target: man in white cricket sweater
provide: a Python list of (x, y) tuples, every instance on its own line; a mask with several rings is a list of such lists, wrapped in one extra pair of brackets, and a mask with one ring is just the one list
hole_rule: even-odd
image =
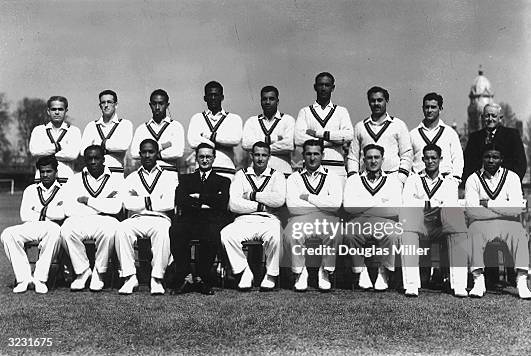
[(465, 185), (466, 212), (471, 222), (468, 233), (472, 244), (471, 269), (474, 279), (474, 286), (468, 296), (482, 298), (486, 291), (483, 269), (484, 265), (483, 254), (487, 243), (497, 238), (506, 243), (514, 259), (514, 265), (517, 271), (517, 288), (519, 297), (523, 299), (531, 299), (531, 292), (528, 288), (527, 283), (529, 264), (529, 239), (520, 221), (519, 217), (525, 206), (522, 195), (522, 189), (519, 176), (515, 173), (501, 166), (503, 158), (499, 148), (493, 143), (488, 143), (483, 154), (483, 165), (482, 169), (469, 176)]
[[(122, 207), (122, 200), (119, 194), (124, 185), (123, 174), (112, 174), (108, 167), (104, 166), (104, 148), (100, 145), (90, 145), (84, 151), (85, 168), (70, 179), (61, 190), (61, 198), (64, 203), (65, 214), (67, 218), (61, 228), (61, 236), (62, 242), (69, 254), (76, 277), (70, 287), (73, 292), (83, 290), (88, 279), (92, 275), (89, 287), (91, 291), (100, 291), (104, 284), (99, 275), (107, 271), (109, 256), (113, 248), (115, 236), (119, 222), (114, 216), (119, 213)], [(94, 240), (96, 248), (94, 270), (90, 270), (89, 263), (84, 244), (84, 240)]]
[(340, 228), (340, 220), (336, 214), (342, 203), (342, 183), (341, 178), (330, 172), (321, 165), (323, 154), (323, 146), (319, 140), (307, 140), (303, 146), (304, 167), (302, 171), (293, 173), (287, 180), (286, 204), (290, 212), (291, 216), (288, 221), (284, 238), (284, 242), (287, 247), (286, 252), (291, 255), (293, 273), (297, 275), (294, 287), (295, 291), (304, 292), (307, 288), (308, 273), (306, 267), (305, 253), (304, 249), (306, 240), (313, 237), (320, 238), (323, 251), (321, 258), (321, 264), (318, 274), (318, 286), (321, 291), (329, 291), (331, 287), (329, 275), (335, 271), (337, 249), (342, 239), (340, 233), (334, 233), (327, 229), (329, 233), (313, 231), (310, 235), (303, 233), (305, 225), (316, 226), (316, 223), (325, 224), (329, 227)]
[(255, 142), (262, 141), (270, 145), (271, 151), (271, 156), (269, 162), (270, 167), (282, 173), (287, 177), (292, 173), (291, 160), (291, 155), (294, 149), (294, 131), (295, 121), (293, 117), (278, 111), (279, 95), (278, 89), (273, 86), (266, 86), (261, 89), (261, 105), (263, 113), (259, 115), (250, 117), (245, 123), (243, 129), (242, 148), (250, 152)]
[[(441, 148), (434, 144), (427, 144), (423, 149), (423, 162), (425, 169), (421, 172), (410, 175), (405, 184), (403, 192), (403, 208), (401, 209), (400, 220), (404, 222), (404, 232), (400, 237), (401, 246), (414, 246), (418, 248), (421, 236), (430, 241), (447, 239), (450, 274), (450, 283), (456, 297), (467, 297), (468, 245), (467, 229), (462, 208), (458, 208), (458, 187), (454, 178), (447, 176), (445, 177), (439, 169), (440, 164), (444, 159)], [(421, 286), (419, 264), (419, 254), (401, 254), (403, 280), (406, 296), (414, 297), (418, 296), (418, 290)]]
[(190, 120), (187, 134), (187, 138), (191, 148), (194, 149), (201, 143), (205, 143), (216, 149), (216, 157), (213, 166), (215, 172), (232, 180), (235, 174), (234, 153), (234, 147), (241, 143), (242, 135), (242, 120), (240, 116), (223, 110), (221, 104), (224, 99), (223, 88), (221, 84), (215, 81), (211, 81), (205, 85), (204, 92), (204, 100), (207, 104), (208, 110), (194, 114)]
[(157, 160), (159, 153), (157, 141), (147, 138), (140, 143), (139, 148), (142, 166), (127, 176), (122, 194), (125, 208), (132, 213), (131, 217), (121, 222), (115, 239), (116, 249), (121, 266), (121, 276), (127, 279), (118, 293), (122, 294), (131, 294), (138, 285), (136, 274), (134, 246), (138, 238), (146, 238), (150, 240), (152, 256), (151, 266), (152, 266), (150, 287), (152, 295), (165, 294), (162, 284), (162, 280), (170, 259), (170, 247), (169, 230), (171, 223), (170, 216), (174, 210), (175, 190), (178, 184), (177, 175), (170, 171), (164, 169), (158, 165)]
[[(399, 211), (402, 201), (402, 184), (397, 176), (397, 173), (387, 174), (381, 169), (384, 159), (384, 148), (374, 144), (369, 144), (363, 148), (363, 158), (366, 169), (363, 173), (350, 176), (347, 180), (344, 192), (343, 205), (347, 213), (351, 214), (351, 219), (345, 224), (344, 242), (348, 247), (354, 249), (351, 254), (353, 263), (352, 271), (359, 274), (359, 287), (366, 289), (372, 288), (373, 284), (370, 278), (365, 264), (366, 246), (368, 242), (375, 242), (375, 250), (379, 260), (378, 276), (374, 285), (375, 290), (382, 291), (388, 289), (388, 271), (394, 271), (395, 259), (392, 250), (400, 230), (397, 224)], [(383, 226), (389, 226), (389, 229), (382, 230)]]
[(335, 88), (335, 79), (331, 73), (323, 72), (317, 75), (315, 79), (314, 88), (316, 95), (316, 101), (311, 105), (300, 109), (295, 125), (295, 133), (294, 135), (295, 145), (301, 147), (307, 140), (318, 139), (322, 141), (324, 146), (324, 155), (322, 161), (322, 165), (330, 171), (341, 177), (346, 178), (345, 162), (345, 152), (353, 137), (353, 129), (349, 114), (346, 108), (332, 103), (331, 99), (332, 93)]
[(236, 174), (230, 188), (229, 209), (238, 215), (234, 221), (220, 231), (221, 241), (227, 253), (234, 275), (242, 274), (238, 287), (242, 290), (249, 290), (252, 286), (254, 276), (248, 264), (242, 248), (242, 241), (258, 240), (263, 242), (266, 259), (266, 273), (261, 283), (261, 291), (268, 291), (274, 289), (276, 282), (276, 278), (279, 274), (279, 257), (281, 246), (281, 227), (279, 219), (275, 214), (275, 209), (280, 207), (285, 203), (286, 189), (285, 175), (267, 166), (270, 155), (269, 145), (261, 141), (253, 145), (252, 154), (252, 167), (240, 170)]
[[(48, 292), (47, 283), (50, 266), (60, 247), (60, 227), (58, 223), (65, 218), (62, 204), (58, 197), (61, 186), (56, 179), (58, 168), (58, 163), (55, 157), (52, 155), (39, 158), (36, 164), (37, 169), (40, 174), (40, 183), (28, 186), (24, 191), (20, 208), (20, 216), (23, 223), (18, 225), (7, 227), (0, 236), (6, 255), (12, 266), (17, 284), (13, 290), (14, 293), (22, 293), (27, 291), (29, 284), (34, 283), (35, 293), (44, 294)], [(39, 257), (35, 265), (34, 273), (32, 278), (30, 265), (24, 249), (24, 243), (34, 241), (39, 242)]]
[(387, 174), (398, 172), (399, 179), (403, 185), (411, 169), (413, 154), (409, 132), (405, 123), (397, 117), (390, 116), (387, 112), (387, 104), (389, 101), (389, 94), (387, 90), (376, 86), (369, 89), (367, 93), (368, 100), (371, 111), (371, 115), (354, 126), (354, 137), (349, 151), (347, 163), (348, 175), (357, 174), (361, 173), (364, 169), (363, 162), (363, 148), (369, 144), (375, 144), (384, 148), (386, 156), (381, 169)]

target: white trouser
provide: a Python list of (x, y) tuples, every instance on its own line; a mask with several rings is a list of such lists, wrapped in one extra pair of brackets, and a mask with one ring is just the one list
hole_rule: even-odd
[(115, 238), (116, 249), (121, 266), (120, 277), (127, 277), (136, 274), (134, 246), (138, 238), (148, 238), (151, 242), (152, 262), (151, 260), (152, 272), (152, 277), (162, 279), (169, 263), (170, 255), (170, 248), (169, 229), (171, 224), (170, 220), (162, 217), (150, 216), (138, 216), (124, 220), (120, 224)]
[(6, 228), (1, 234), (0, 239), (3, 243), (6, 254), (12, 265), (17, 283), (31, 280), (31, 268), (26, 254), (23, 245), (27, 242), (39, 241), (39, 258), (35, 265), (34, 278), (42, 282), (47, 282), (50, 266), (60, 247), (60, 227), (57, 223), (50, 221), (33, 221)]
[(232, 223), (223, 228), (220, 233), (221, 237), (221, 241), (227, 253), (234, 274), (238, 274), (244, 271), (248, 266), (247, 260), (242, 248), (242, 242), (247, 241), (256, 240), (263, 241), (263, 245), (266, 256), (266, 270), (268, 275), (273, 276), (279, 276), (280, 234), (280, 223), (278, 219), (269, 217), (246, 215), (237, 219)]
[(78, 275), (83, 273), (90, 266), (83, 241), (88, 240), (94, 240), (96, 248), (95, 257), (95, 268), (98, 273), (106, 273), (110, 253), (114, 245), (114, 240), (119, 222), (113, 217), (101, 215), (89, 215), (91, 216), (73, 217), (67, 218), (61, 228), (61, 239), (70, 257), (74, 271)]

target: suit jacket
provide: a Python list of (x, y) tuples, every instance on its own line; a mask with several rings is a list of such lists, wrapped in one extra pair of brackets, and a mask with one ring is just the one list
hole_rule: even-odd
[[(201, 184), (200, 171), (198, 169), (193, 173), (180, 176), (178, 188), (176, 188), (175, 201), (177, 207), (180, 212), (176, 218), (177, 222), (218, 223), (223, 223), (227, 220), (229, 216), (227, 207), (229, 198), (230, 179), (220, 176), (212, 171), (205, 182)], [(199, 198), (193, 198), (189, 194), (200, 193)], [(201, 209), (202, 204), (208, 205), (212, 209)]]
[[(522, 181), (527, 168), (527, 162), (524, 147), (518, 130), (502, 126), (498, 126), (493, 141), (499, 148), (503, 156), (503, 161), (502, 166), (516, 173)], [(464, 153), (464, 164), (463, 183), (473, 173), (482, 168), (482, 156), (486, 145), (487, 131), (484, 127), (484, 129), (471, 133), (468, 140)]]

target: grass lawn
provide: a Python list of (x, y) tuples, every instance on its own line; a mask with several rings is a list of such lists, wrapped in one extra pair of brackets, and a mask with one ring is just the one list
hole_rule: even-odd
[[(0, 257), (0, 354), (30, 353), (101, 354), (153, 354), (168, 353), (185, 354), (266, 354), (415, 354), (514, 354), (529, 355), (531, 351), (531, 301), (521, 301), (513, 295), (489, 294), (481, 300), (458, 299), (446, 294), (425, 292), (417, 299), (409, 299), (394, 291), (385, 293), (338, 291), (326, 295), (315, 292), (296, 294), (288, 290), (269, 293), (242, 293), (232, 290), (216, 290), (216, 296), (189, 295), (151, 297), (147, 286), (131, 296), (119, 296), (116, 290), (107, 289), (97, 294), (88, 292), (72, 293), (66, 288), (52, 289), (47, 296), (37, 295), (32, 291), (22, 295), (14, 295), (10, 288), (14, 279), (11, 268), (2, 250)], [(2, 193), (0, 197), (0, 230), (18, 221), (18, 204), (21, 194), (11, 197)], [(31, 338), (48, 337), (53, 338), (53, 347), (8, 347), (9, 337)]]

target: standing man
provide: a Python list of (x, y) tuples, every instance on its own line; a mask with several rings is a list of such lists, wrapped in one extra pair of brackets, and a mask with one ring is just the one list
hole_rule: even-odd
[(240, 116), (223, 110), (221, 104), (224, 99), (223, 88), (221, 84), (215, 81), (211, 81), (205, 85), (204, 92), (204, 100), (207, 104), (208, 110), (194, 115), (190, 121), (187, 137), (191, 148), (194, 149), (201, 143), (206, 143), (212, 147), (216, 147), (216, 159), (213, 165), (213, 171), (223, 176), (233, 179), (235, 174), (234, 155), (234, 147), (238, 145), (242, 138), (242, 120)]
[[(465, 187), (466, 211), (470, 220), (469, 233), (472, 245), (471, 268), (474, 281), (474, 288), (469, 292), (470, 297), (482, 298), (486, 291), (483, 269), (485, 264), (483, 258), (486, 244), (495, 239), (499, 239), (505, 242), (511, 252), (517, 272), (517, 288), (520, 299), (531, 299), (531, 292), (528, 288), (527, 284), (529, 261), (528, 237), (520, 221), (520, 215), (525, 207), (520, 180), (517, 174), (508, 169), (503, 167), (503, 154), (494, 141), (484, 146), (483, 168), (468, 177)], [(495, 114), (494, 111), (486, 110), (487, 115)]]
[(394, 255), (391, 251), (396, 239), (397, 228), (383, 231), (376, 230), (379, 226), (397, 223), (399, 211), (402, 201), (401, 193), (402, 185), (396, 173), (388, 174), (381, 169), (384, 161), (384, 148), (374, 144), (369, 144), (363, 147), (363, 157), (365, 169), (363, 173), (350, 176), (347, 180), (344, 191), (343, 204), (347, 213), (351, 214), (351, 219), (345, 225), (344, 243), (350, 248), (356, 248), (357, 253), (351, 254), (353, 263), (352, 272), (359, 274), (359, 287), (363, 289), (371, 289), (373, 285), (368, 273), (365, 263), (365, 254), (358, 251), (364, 251), (368, 242), (374, 242), (376, 247), (389, 252), (379, 255), (380, 264), (377, 279), (374, 285), (375, 290), (384, 292), (388, 287), (388, 271), (394, 271), (395, 262)]
[(83, 153), (88, 146), (95, 145), (101, 145), (105, 154), (105, 165), (111, 172), (124, 174), (124, 160), (126, 152), (131, 142), (133, 130), (133, 124), (128, 120), (119, 118), (116, 113), (116, 109), (118, 104), (117, 95), (113, 90), (104, 90), (99, 95), (99, 105), (103, 115), (97, 120), (88, 123), (84, 130), (81, 142), (81, 152)]
[(442, 175), (454, 179), (456, 184), (460, 183), (464, 165), (462, 148), (457, 132), (450, 126), (444, 123), (440, 118), (440, 114), (443, 109), (443, 100), (442, 96), (433, 92), (425, 95), (423, 99), (423, 103), (422, 107), (424, 118), (420, 124), (410, 132), (411, 141), (413, 149), (413, 164), (412, 171), (416, 173), (422, 172), (425, 167), (423, 156), (423, 150), (426, 145), (434, 144), (440, 147), (442, 152), (439, 170)]
[(347, 109), (332, 103), (331, 96), (335, 88), (335, 80), (332, 74), (326, 72), (318, 74), (315, 79), (314, 89), (316, 93), (316, 101), (311, 105), (300, 110), (295, 125), (295, 146), (301, 146), (308, 140), (318, 139), (322, 141), (324, 146), (324, 153), (322, 164), (325, 168), (341, 177), (346, 177), (344, 152), (352, 140), (353, 134), (352, 124)]
[(386, 158), (382, 165), (382, 169), (386, 174), (398, 172), (399, 180), (404, 183), (411, 169), (413, 154), (409, 132), (405, 123), (397, 117), (390, 116), (387, 112), (386, 106), (389, 101), (389, 94), (387, 90), (376, 86), (369, 89), (367, 93), (368, 102), (371, 110), (371, 116), (357, 123), (354, 128), (354, 138), (349, 150), (348, 161), (348, 168), (349, 176), (353, 174), (357, 174), (363, 171), (363, 157), (364, 147), (370, 144), (375, 144), (383, 147), (386, 153)]
[(503, 115), (502, 117), (501, 108), (498, 104), (492, 103), (484, 106), (482, 117), (485, 128), (470, 134), (464, 154), (465, 158), (463, 180), (464, 181), (476, 171), (482, 169), (482, 159), (485, 148), (489, 143), (494, 143), (504, 158), (502, 164), (503, 167), (512, 171), (518, 175), (521, 181), (525, 175), (527, 168), (527, 162), (524, 147), (518, 130), (512, 128), (504, 127), (502, 123)]
[(291, 154), (294, 149), (294, 130), (295, 122), (294, 118), (287, 114), (278, 112), (279, 94), (278, 89), (273, 86), (264, 86), (261, 91), (261, 105), (263, 113), (257, 116), (250, 117), (246, 122), (243, 129), (243, 133), (242, 146), (245, 150), (250, 151), (255, 142), (262, 141), (270, 145), (271, 151), (271, 155), (269, 163), (270, 167), (282, 173), (287, 177), (292, 173), (291, 160)]
[[(58, 162), (57, 173), (57, 180), (60, 184), (66, 182), (74, 173), (73, 168), (74, 162), (79, 155), (81, 136), (80, 129), (65, 122), (66, 114), (68, 111), (68, 102), (66, 98), (62, 96), (51, 96), (47, 102), (47, 114), (50, 120), (47, 124), (39, 125), (34, 128), (30, 136), (29, 149), (30, 153), (36, 158), (52, 155), (56, 157)], [(35, 177), (37, 182), (39, 178), (39, 171), (37, 171)]]
[(297, 227), (316, 222), (320, 222), (330, 226), (340, 227), (340, 220), (336, 213), (342, 205), (342, 185), (341, 178), (330, 172), (321, 165), (323, 150), (322, 143), (318, 140), (307, 140), (303, 146), (304, 167), (302, 171), (293, 173), (287, 180), (287, 190), (286, 203), (291, 215), (288, 221), (285, 237), (285, 242), (292, 260), (292, 272), (297, 275), (294, 287), (295, 291), (304, 292), (307, 288), (308, 273), (306, 267), (305, 255), (301, 252), (307, 239), (317, 236), (322, 242), (321, 246), (328, 251), (334, 251), (330, 253), (324, 253), (321, 257), (321, 264), (318, 274), (318, 286), (321, 291), (329, 291), (331, 287), (329, 275), (335, 271), (337, 249), (341, 241), (341, 235), (312, 232), (311, 234), (302, 233)]
[(158, 295), (166, 293), (161, 283), (170, 259), (170, 243), (168, 231), (170, 227), (170, 220), (174, 207), (174, 192), (178, 184), (177, 175), (160, 167), (157, 162), (159, 155), (158, 142), (148, 137), (140, 143), (139, 148), (141, 164), (140, 168), (127, 176), (123, 191), (124, 207), (132, 213), (131, 217), (121, 222), (115, 239), (117, 253), (121, 266), (121, 276), (127, 279), (118, 293), (122, 294), (131, 294), (138, 285), (136, 274), (134, 245), (138, 238), (150, 238), (152, 258), (151, 264), (152, 268), (150, 286), (152, 295)]
[(182, 124), (173, 120), (167, 115), (167, 111), (170, 104), (167, 92), (161, 89), (156, 89), (150, 96), (150, 100), (149, 105), (152, 112), (152, 119), (145, 123), (140, 125), (135, 131), (131, 145), (131, 157), (134, 159), (141, 159), (140, 153), (136, 151), (142, 141), (149, 138), (154, 140), (158, 143), (159, 151), (159, 155), (157, 158), (157, 165), (162, 168), (167, 170), (178, 171), (176, 166), (178, 158), (182, 157), (184, 148), (184, 130)]
[[(100, 291), (104, 284), (99, 275), (106, 272), (110, 253), (114, 245), (115, 236), (119, 223), (113, 216), (122, 209), (122, 200), (119, 193), (124, 185), (124, 180), (121, 174), (111, 174), (109, 168), (105, 166), (104, 149), (101, 145), (90, 145), (85, 150), (83, 154), (86, 166), (82, 171), (74, 175), (62, 189), (62, 197), (67, 218), (61, 228), (61, 239), (69, 254), (76, 277), (70, 287), (72, 291), (79, 291), (84, 289), (88, 278), (92, 275), (89, 287), (91, 291)], [(91, 272), (83, 241), (95, 240), (96, 249), (94, 270)]]
[(182, 294), (192, 290), (192, 285), (184, 279), (191, 272), (190, 259), (190, 249), (189, 244), (192, 239), (198, 239), (200, 243), (197, 261), (197, 274), (200, 280), (195, 285), (202, 295), (213, 295), (212, 282), (209, 273), (220, 246), (220, 231), (229, 221), (227, 206), (229, 199), (229, 188), (231, 183), (230, 179), (221, 176), (212, 171), (212, 165), (216, 157), (216, 152), (214, 148), (205, 143), (200, 143), (196, 149), (196, 158), (199, 168), (196, 172), (181, 176), (181, 181), (175, 193), (175, 200), (177, 208), (181, 211), (180, 215), (175, 216), (170, 229), (171, 245), (172, 254), (174, 258), (177, 274), (176, 278), (177, 284), (176, 294)]
[(241, 278), (238, 287), (242, 290), (250, 290), (254, 278), (242, 249), (242, 241), (259, 240), (263, 242), (266, 256), (266, 273), (261, 284), (261, 290), (266, 291), (272, 290), (275, 286), (276, 278), (279, 274), (280, 234), (281, 227), (279, 218), (274, 214), (274, 209), (281, 207), (285, 203), (286, 189), (286, 181), (284, 175), (268, 166), (270, 154), (269, 144), (259, 141), (253, 145), (251, 156), (252, 160), (252, 167), (237, 172), (230, 188), (229, 209), (238, 215), (234, 222), (225, 227), (221, 232), (221, 241), (227, 253), (234, 275), (241, 274)]
[[(447, 239), (450, 271), (450, 283), (456, 297), (466, 297), (468, 257), (467, 248), (468, 244), (467, 231), (463, 210), (458, 207), (458, 187), (454, 179), (442, 174), (439, 167), (444, 160), (441, 148), (434, 144), (427, 144), (423, 149), (423, 164), (425, 168), (421, 173), (416, 173), (409, 176), (405, 184), (403, 192), (403, 208), (401, 212), (400, 221), (404, 222), (403, 228), (404, 232), (400, 237), (401, 246), (418, 246), (421, 235), (430, 242), (442, 239)], [(402, 270), (405, 292), (406, 296), (417, 297), (420, 286), (419, 254), (401, 254)]]
[[(40, 174), (40, 183), (28, 186), (24, 191), (20, 208), (20, 216), (23, 224), (12, 226), (5, 229), (0, 236), (7, 258), (11, 262), (17, 283), (12, 292), (21, 293), (26, 292), (29, 284), (33, 282), (36, 293), (45, 294), (48, 290), (46, 284), (51, 264), (60, 247), (59, 223), (64, 217), (63, 205), (57, 197), (61, 186), (56, 179), (58, 167), (58, 160), (52, 155), (40, 157), (36, 163), (37, 169)], [(30, 265), (24, 249), (24, 243), (34, 241), (39, 242), (39, 256), (32, 278)]]

